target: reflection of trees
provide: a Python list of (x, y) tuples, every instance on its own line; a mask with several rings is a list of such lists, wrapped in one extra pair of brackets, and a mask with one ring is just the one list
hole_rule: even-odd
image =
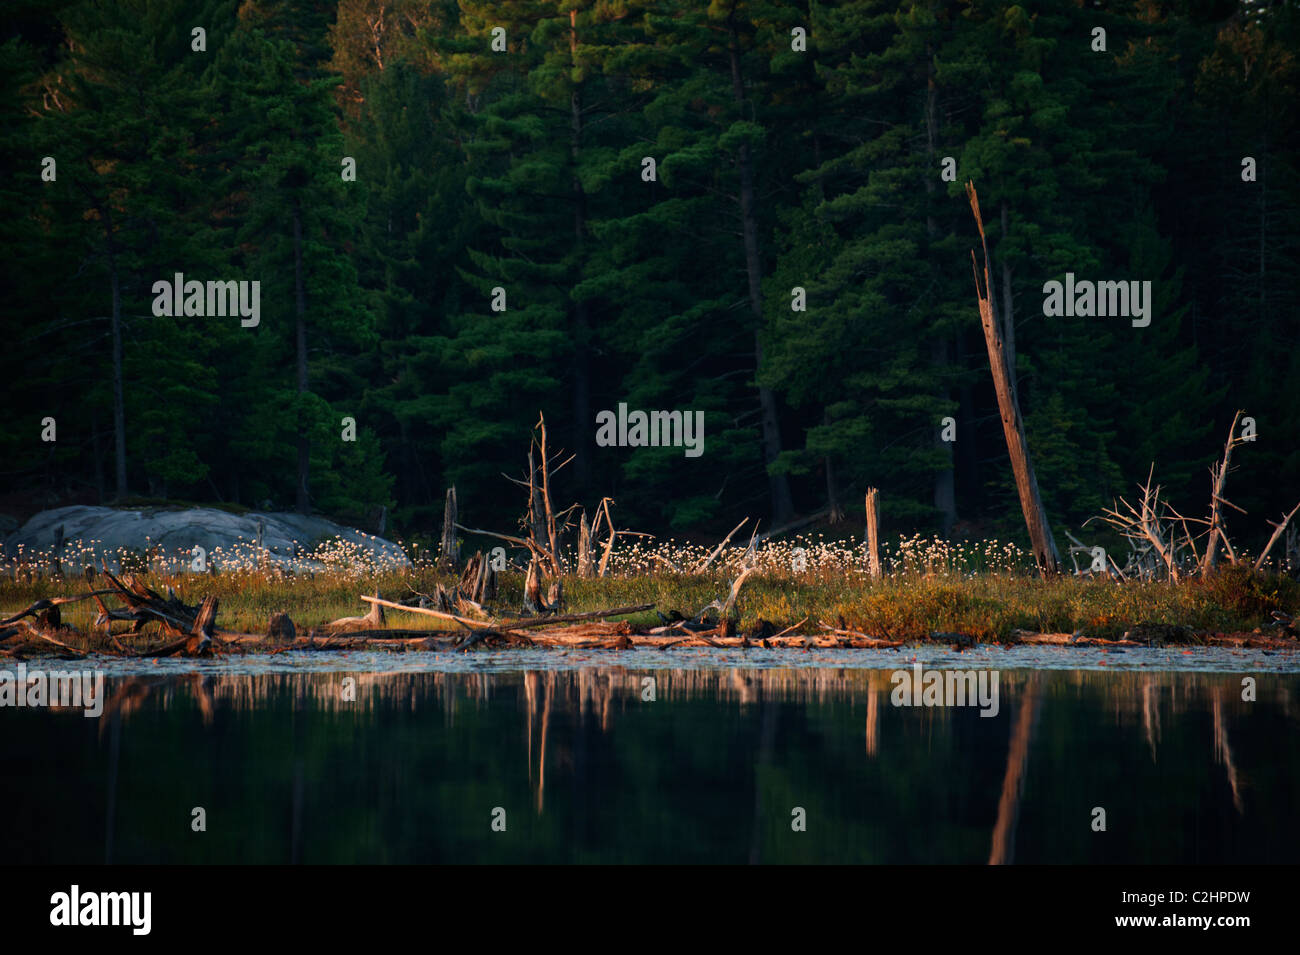
[[(642, 669), (614, 666), (550, 670), (482, 672), (387, 671), (367, 672), (151, 675), (146, 677), (109, 678), (107, 709), (129, 717), (146, 701), (165, 710), (181, 702), (197, 702), (210, 724), (215, 707), (236, 711), (260, 709), (269, 698), (290, 694), (300, 706), (322, 711), (366, 713), (376, 709), (444, 707), (451, 724), (457, 704), (486, 705), (495, 694), (520, 692), (525, 708), (535, 719), (547, 696), (539, 688), (549, 687), (558, 707), (576, 712), (581, 721), (594, 716), (602, 732), (610, 732), (616, 711), (639, 702), (642, 677), (654, 676), (658, 702), (707, 697), (748, 707), (770, 698), (786, 703), (845, 703), (864, 706), (871, 732), (875, 732), (870, 701), (879, 693), (888, 701), (891, 669), (793, 668)], [(1160, 710), (1175, 716), (1191, 711), (1203, 711), (1216, 689), (1228, 702), (1238, 698), (1239, 675), (1169, 671), (1146, 672), (1066, 671), (1053, 674), (1049, 696), (1101, 696), (1119, 724), (1139, 719), (1152, 749), (1160, 739)], [(1000, 673), (1000, 690), (1015, 697), (1038, 671), (1005, 670)], [(1260, 692), (1273, 692), (1285, 715), (1290, 716), (1290, 692), (1284, 680), (1262, 680)], [(347, 676), (356, 680), (355, 703), (343, 700), (342, 681)], [(971, 669), (958, 659), (949, 665), (929, 664), (935, 669)], [(952, 713), (939, 707), (933, 713)]]
[(1229, 785), (1233, 795), (1234, 806), (1239, 814), (1243, 812), (1243, 807), (1237, 772), (1222, 710), (1222, 687), (1215, 686), (1212, 696), (1212, 708), (1214, 727), (1214, 752), (1216, 763), (1225, 766)]
[[(1077, 798), (1120, 800), (1131, 819), (1144, 804), (1130, 774), (1159, 762), (1163, 776), (1204, 781), (1169, 791), (1171, 820), (1200, 813), (1211, 777), (1224, 808), (1231, 798), (1242, 818), (1246, 778), (1258, 810), (1289, 781), (1286, 758), (1264, 764), (1260, 756), (1290, 742), (1256, 733), (1236, 675), (1177, 672), (1001, 671), (999, 717), (982, 719), (973, 708), (893, 708), (891, 670), (809, 669), (646, 669), (614, 666), (534, 671), (200, 674), (109, 679), (103, 734), (108, 808), (104, 854), (115, 861), (139, 861), (141, 767), (165, 781), (180, 805), (212, 797), (218, 778), (234, 776), (241, 822), (261, 838), (258, 861), (477, 858), (491, 862), (508, 840), (481, 847), (472, 841), (491, 806), (504, 805), (536, 860), (577, 859), (673, 861), (695, 851), (707, 861), (1033, 861), (1035, 854), (1059, 860), (1086, 857), (1090, 845), (1063, 828)], [(1270, 720), (1286, 725), (1290, 676), (1260, 680), (1259, 693)], [(1159, 826), (1131, 836), (1137, 861), (1162, 861)], [(791, 806), (806, 808), (810, 830), (793, 839), (789, 826)], [(1107, 757), (1075, 763), (1080, 753), (1104, 744)], [(343, 700), (344, 676), (356, 679), (355, 703)], [(655, 678), (655, 702), (641, 699), (644, 677)], [(611, 838), (636, 839), (623, 857)], [(465, 816), (460, 832), (444, 814)], [(124, 775), (116, 776), (119, 744)]]

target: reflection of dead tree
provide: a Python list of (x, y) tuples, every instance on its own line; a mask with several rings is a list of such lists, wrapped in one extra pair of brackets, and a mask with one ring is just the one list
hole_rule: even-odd
[(533, 777), (532, 752), (532, 735), (537, 706), (537, 695), (540, 678), (538, 672), (534, 670), (524, 672), (524, 685), (525, 705), (527, 714), (526, 731), (526, 743), (527, 761), (530, 785)]
[(1228, 737), (1226, 723), (1222, 711), (1221, 689), (1217, 687), (1213, 690), (1212, 709), (1214, 728), (1214, 752), (1216, 762), (1224, 765), (1226, 769), (1227, 779), (1233, 795), (1233, 803), (1238, 813), (1242, 814), (1244, 810), (1238, 775)]
[(874, 684), (869, 687), (867, 703), (865, 742), (867, 755), (873, 758), (876, 754), (878, 749), (878, 736), (877, 732), (878, 726), (879, 693)]
[(989, 865), (1010, 864), (1013, 860), (1014, 841), (1021, 794), (1032, 732), (1038, 707), (1039, 685), (1035, 677), (1026, 687), (1012, 735), (992, 843)]
[(188, 686), (199, 709), (204, 726), (212, 726), (215, 714), (215, 703), (213, 694), (214, 678), (210, 675), (196, 673), (176, 676), (156, 677), (131, 677), (123, 681), (105, 702), (99, 723), (99, 735), (101, 740), (106, 727), (139, 711), (155, 689), (171, 687)]
[(545, 682), (544, 700), (541, 727), (540, 751), (538, 763), (539, 769), (537, 795), (537, 813), (541, 814), (544, 807), (544, 797), (546, 754), (552, 698), (552, 689), (554, 677), (554, 671), (547, 671)]
[(1148, 679), (1144, 681), (1142, 690), (1143, 708), (1143, 719), (1145, 734), (1152, 756), (1153, 764), (1156, 760), (1156, 745), (1160, 736), (1160, 726), (1158, 704), (1154, 698), (1152, 682)]

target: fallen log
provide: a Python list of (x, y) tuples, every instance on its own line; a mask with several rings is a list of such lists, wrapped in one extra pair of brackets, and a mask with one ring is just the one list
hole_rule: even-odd
[(559, 616), (531, 618), (497, 622), (494, 627), (499, 630), (518, 630), (549, 626), (555, 624), (592, 620), (621, 615), (642, 612), (654, 609), (655, 604), (645, 604)]
[(377, 596), (373, 597), (362, 594), (360, 599), (378, 607), (383, 607), (450, 620), (470, 629), (490, 625), (492, 621), (474, 620), (454, 614), (429, 608), (409, 606), (381, 599)]
[[(834, 635), (848, 637), (867, 644), (867, 648), (896, 648), (903, 645), (903, 641), (892, 641), (871, 636), (863, 633), (842, 628), (832, 627), (822, 622), (818, 625), (825, 631)], [(778, 633), (777, 637), (782, 636)]]

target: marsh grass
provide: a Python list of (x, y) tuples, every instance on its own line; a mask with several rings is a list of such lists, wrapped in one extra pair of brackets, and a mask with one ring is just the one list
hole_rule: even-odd
[[(599, 579), (564, 578), (567, 613), (649, 603), (665, 614), (675, 610), (689, 617), (723, 594), (746, 559), (757, 563), (759, 570), (745, 581), (737, 605), (742, 630), (750, 631), (764, 620), (781, 630), (808, 618), (801, 632), (817, 632), (819, 621), (891, 639), (925, 639), (933, 631), (969, 633), (983, 640), (1004, 639), (1015, 629), (1043, 632), (1080, 632), (1112, 639), (1138, 623), (1161, 623), (1217, 632), (1247, 631), (1268, 622), (1272, 610), (1300, 613), (1300, 584), (1283, 575), (1255, 573), (1243, 566), (1229, 566), (1214, 575), (1176, 585), (1066, 576), (1046, 581), (1033, 577), (1027, 555), (1014, 545), (991, 541), (971, 545), (906, 537), (885, 548), (885, 578), (873, 582), (867, 576), (865, 547), (852, 541), (828, 541), (819, 536), (764, 544), (747, 557), (744, 546), (728, 549), (705, 574), (691, 574), (712, 548), (668, 541), (652, 546), (637, 541), (614, 551), (610, 576)], [(179, 572), (182, 561), (123, 552), (122, 562), (158, 591), (170, 586), (188, 603), (213, 593), (221, 602), (217, 625), (224, 630), (263, 634), (272, 612), (287, 611), (300, 631), (368, 610), (359, 596), (377, 591), (390, 600), (453, 585), (457, 579), (417, 554), (409, 568), (379, 563), (346, 552), (326, 551), (332, 559), (321, 569), (295, 573), (250, 563), (227, 562), (219, 573)], [(8, 616), (40, 598), (84, 592), (88, 587), (65, 551), (61, 562), (29, 554), (0, 566), (0, 612)], [(501, 573), (494, 612), (511, 615), (522, 605), (524, 574), (517, 566)], [(64, 606), (64, 621), (86, 632), (98, 612), (92, 600)], [(430, 617), (389, 611), (389, 624), (411, 629), (445, 629), (449, 625)], [(633, 618), (635, 623), (658, 625), (659, 617), (650, 611)]]

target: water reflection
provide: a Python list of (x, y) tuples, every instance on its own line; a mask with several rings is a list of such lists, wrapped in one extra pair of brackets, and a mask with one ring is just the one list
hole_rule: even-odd
[[(1291, 699), (1300, 675), (1257, 672), (1252, 700), (1240, 675), (1196, 672), (1003, 670), (998, 716), (982, 718), (977, 707), (895, 707), (889, 669), (656, 669), (593, 667), (556, 671), (197, 674), (112, 677), (103, 717), (97, 721), (48, 710), (0, 709), (0, 796), (10, 808), (19, 862), (213, 862), (989, 862), (1295, 862), (1300, 833), (1289, 803), (1300, 779), (1300, 754)], [(206, 812), (207, 831), (190, 827), (195, 807)], [(1093, 829), (1098, 808), (1105, 811), (1106, 831)], [(506, 831), (491, 828), (503, 809)]]

